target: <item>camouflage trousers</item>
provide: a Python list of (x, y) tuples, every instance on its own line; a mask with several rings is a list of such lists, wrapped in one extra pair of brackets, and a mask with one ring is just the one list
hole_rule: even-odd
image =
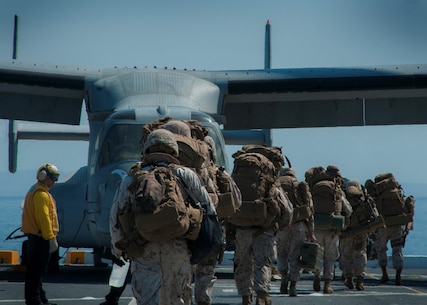
[(324, 248), (323, 267), (323, 273), (324, 279), (332, 280), (334, 276), (335, 263), (339, 257), (339, 236), (336, 231), (326, 230), (315, 230), (315, 234), (317, 243)]
[(191, 297), (189, 301), (187, 297), (192, 295), (191, 282), (191, 276), (190, 253), (185, 239), (173, 239), (173, 240), (162, 242), (148, 242), (144, 247), (141, 256), (132, 260), (131, 268), (132, 276), (132, 289), (138, 305), (151, 305), (166, 304), (170, 305), (187, 304), (191, 304)]
[(366, 272), (367, 256), (366, 252), (367, 246), (367, 234), (364, 234), (351, 237), (347, 237), (340, 240), (340, 262), (341, 268), (343, 272), (344, 277), (360, 276), (364, 277)]
[(301, 269), (299, 260), (301, 253), (301, 248), (306, 238), (308, 232), (308, 228), (304, 222), (299, 222), (292, 224), (290, 231), (286, 231), (283, 229), (277, 232), (276, 236), (277, 248), (277, 257), (278, 269), (282, 274), (285, 270), (289, 270), (289, 280), (294, 281), (300, 281), (300, 269)]
[(271, 281), (271, 267), (273, 255), (274, 237), (273, 229), (264, 231), (260, 228), (251, 228), (237, 228), (236, 233), (236, 247), (234, 257), (234, 276), (238, 293), (239, 295), (248, 296), (257, 291), (269, 292)]
[(402, 270), (404, 261), (403, 250), (403, 231), (401, 225), (397, 225), (393, 226), (389, 226), (385, 228), (379, 228), (375, 236), (375, 248), (377, 253), (378, 263), (381, 268), (387, 266), (388, 259), (387, 254), (387, 244), (389, 240), (391, 245), (392, 251), (392, 259), (393, 267), (397, 270)]
[(194, 279), (194, 289), (195, 301), (197, 305), (201, 302), (208, 304), (212, 303), (211, 295), (214, 284), (217, 278), (215, 275), (215, 267), (218, 253), (214, 253), (214, 254), (195, 266)]

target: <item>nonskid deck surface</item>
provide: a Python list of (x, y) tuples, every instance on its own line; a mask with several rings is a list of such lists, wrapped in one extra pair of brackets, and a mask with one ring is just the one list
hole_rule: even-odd
[[(364, 291), (350, 290), (344, 286), (341, 276), (341, 271), (337, 270), (336, 278), (332, 282), (333, 294), (329, 295), (313, 291), (312, 285), (313, 275), (309, 273), (301, 273), (301, 279), (297, 285), (298, 297), (291, 297), (279, 293), (280, 279), (278, 275), (273, 278), (271, 292), (273, 304), (304, 304), (329, 305), (333, 302), (337, 302), (341, 305), (352, 305), (356, 304), (371, 305), (386, 304), (427, 304), (427, 269), (418, 269), (414, 268), (404, 269), (402, 277), (403, 285), (398, 287), (394, 283), (394, 270), (390, 270), (390, 282), (380, 285), (381, 269), (368, 267)], [(50, 300), (61, 305), (69, 305), (73, 304), (90, 305), (100, 304), (109, 290), (108, 281), (111, 267), (96, 268), (92, 265), (71, 265), (69, 266), (60, 266), (59, 272), (46, 274), (44, 281), (44, 286)], [(23, 299), (24, 287), (24, 273), (13, 271), (10, 266), (0, 266), (0, 304), (21, 305), (25, 304)], [(217, 270), (217, 277), (212, 294), (213, 298), (213, 304), (241, 304), (241, 299), (238, 295), (233, 277), (233, 271), (231, 265), (218, 265)], [(134, 304), (130, 285), (128, 285), (120, 301), (120, 305)]]

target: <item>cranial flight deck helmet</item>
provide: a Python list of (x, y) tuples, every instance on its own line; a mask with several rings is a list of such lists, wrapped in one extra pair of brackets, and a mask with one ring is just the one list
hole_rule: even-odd
[(36, 177), (37, 179), (38, 180), (42, 182), (46, 180), (47, 176), (48, 177), (54, 181), (56, 182), (58, 180), (60, 173), (58, 169), (55, 165), (46, 163), (47, 164), (44, 164), (38, 169)]

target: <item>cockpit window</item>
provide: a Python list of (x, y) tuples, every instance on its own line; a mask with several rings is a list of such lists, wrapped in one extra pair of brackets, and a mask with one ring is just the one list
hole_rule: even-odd
[(136, 161), (140, 160), (141, 152), (141, 148), (139, 143), (142, 129), (141, 125), (131, 124), (116, 124), (110, 128), (104, 139), (100, 153), (99, 164), (100, 168), (112, 163), (123, 161)]

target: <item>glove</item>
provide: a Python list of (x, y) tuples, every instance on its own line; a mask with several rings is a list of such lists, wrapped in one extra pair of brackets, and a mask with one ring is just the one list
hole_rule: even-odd
[(49, 242), (49, 253), (52, 253), (56, 251), (57, 249), (58, 251), (58, 244), (56, 236), (55, 238), (50, 239)]
[(115, 257), (117, 256), (112, 255), (112, 260), (113, 264), (115, 264), (121, 267), (125, 265), (125, 263), (121, 257), (119, 258)]

